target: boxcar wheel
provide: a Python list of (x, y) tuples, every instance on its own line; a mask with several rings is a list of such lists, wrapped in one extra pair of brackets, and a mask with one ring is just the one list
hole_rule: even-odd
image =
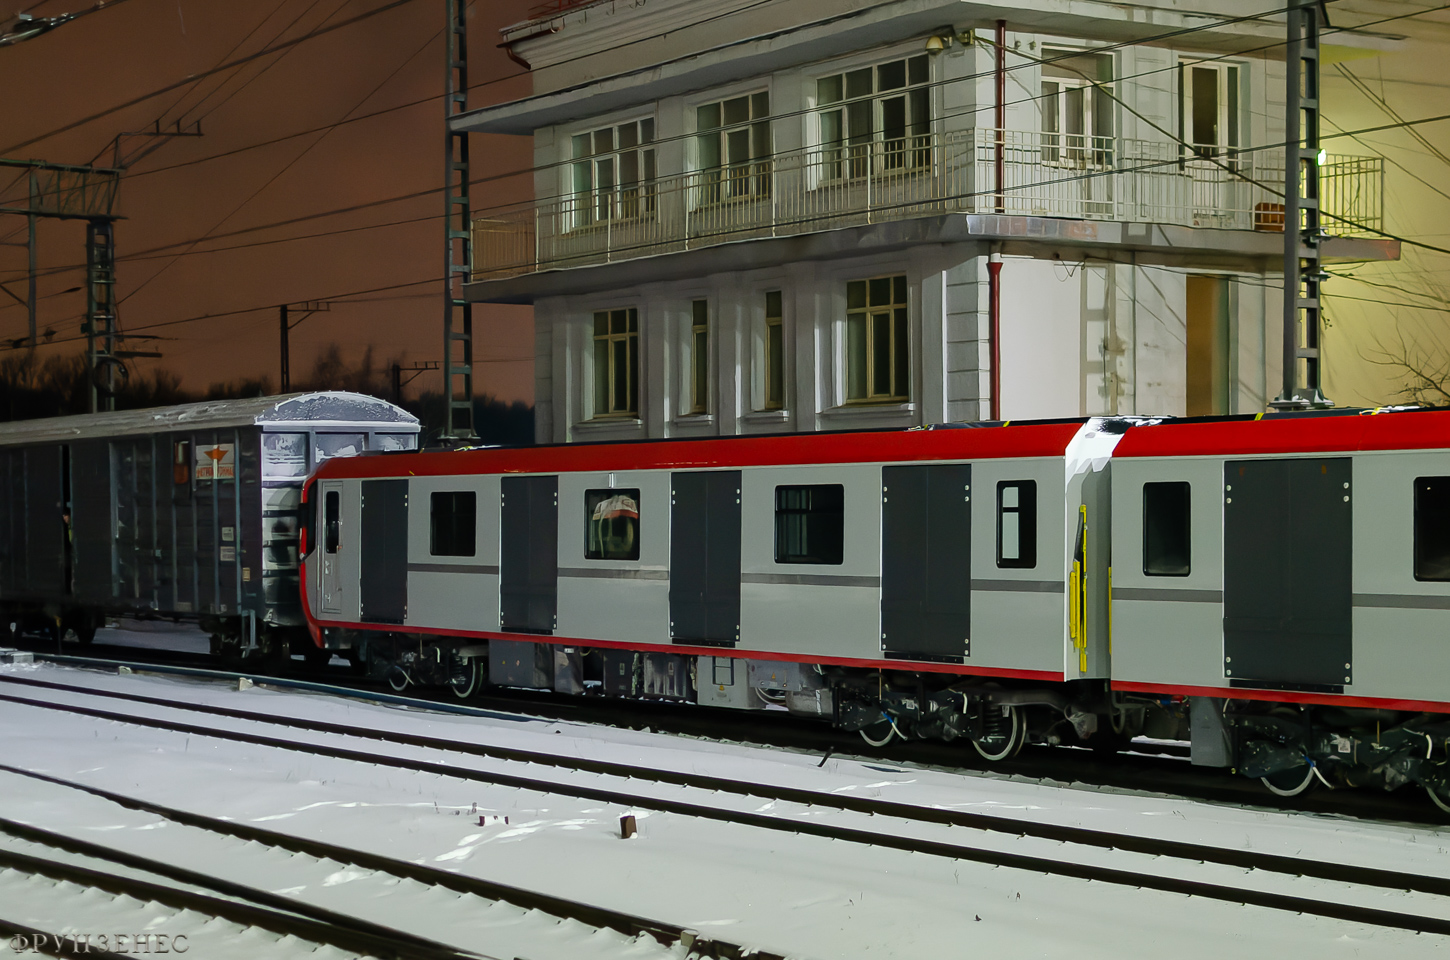
[(973, 740), (973, 746), (982, 758), (991, 762), (1000, 762), (1011, 758), (1017, 754), (1025, 743), (1026, 735), (1026, 723), (1021, 710), (1015, 706), (1006, 706), (1007, 715), (994, 720), (993, 724), (997, 729), (991, 731), (980, 740)]
[(1436, 807), (1443, 813), (1450, 814), (1450, 798), (1443, 794), (1432, 786), (1426, 783), (1425, 791), (1428, 795)]
[(459, 665), (450, 676), (448, 685), (454, 694), (460, 699), (465, 699), (473, 695), (477, 690), (480, 683), (481, 673), (478, 657), (463, 658)]
[(394, 664), (387, 672), (386, 679), (390, 687), (394, 692), (401, 693), (410, 685), (411, 679), (406, 671), (400, 666)]

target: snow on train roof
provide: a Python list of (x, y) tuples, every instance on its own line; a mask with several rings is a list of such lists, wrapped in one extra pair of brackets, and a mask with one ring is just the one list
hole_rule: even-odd
[(159, 433), (181, 429), (208, 429), (283, 423), (299, 425), (348, 424), (366, 423), (395, 428), (400, 432), (416, 432), (420, 425), (416, 417), (391, 403), (358, 393), (329, 391), (195, 403), (164, 407), (69, 416), (0, 423), (0, 446)]

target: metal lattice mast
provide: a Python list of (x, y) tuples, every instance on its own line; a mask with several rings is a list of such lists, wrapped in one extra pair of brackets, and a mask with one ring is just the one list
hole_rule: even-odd
[(87, 222), (87, 312), (85, 326), (87, 341), (87, 371), (90, 384), (90, 412), (115, 410), (115, 377), (118, 360), (115, 354), (115, 260), (112, 222), (108, 219), (94, 219)]
[(448, 24), (445, 33), (446, 74), (445, 121), (446, 147), (444, 197), (445, 208), (444, 349), (442, 365), (445, 405), (443, 436), (451, 438), (475, 437), (473, 418), (472, 306), (464, 299), (463, 288), (471, 268), (471, 234), (469, 190), (469, 147), (467, 134), (453, 129), (452, 120), (467, 111), (467, 44), (464, 0), (445, 0)]
[[(1320, 286), (1327, 275), (1322, 271), (1319, 246), (1323, 236), (1319, 196), (1320, 109), (1319, 30), (1320, 9), (1316, 1), (1289, 8), (1286, 57), (1286, 121), (1284, 239), (1283, 391), (1271, 405), (1279, 410), (1334, 406), (1321, 392), (1321, 319)], [(1299, 375), (1299, 360), (1305, 361), (1303, 383)]]

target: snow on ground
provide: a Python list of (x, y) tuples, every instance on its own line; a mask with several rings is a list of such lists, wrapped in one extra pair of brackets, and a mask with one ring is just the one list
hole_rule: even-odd
[[(1419, 957), (1445, 952), (1444, 938), (821, 839), (601, 803), (132, 726), (0, 702), (3, 762), (214, 816), (222, 816), (696, 928), (707, 936), (802, 958), (958, 956), (990, 950), (1021, 957), (1113, 958), (1170, 953), (1182, 957)], [(834, 757), (818, 767), (820, 756), (553, 721), (437, 714), (259, 687), (240, 692), (217, 684), (154, 677), (102, 675), (46, 665), (13, 665), (6, 672), (252, 710), (827, 791), (1445, 876), (1450, 831), (1417, 825), (1363, 823), (1339, 818), (1220, 806), (1177, 799)], [(157, 829), (133, 812), (9, 775), (0, 780), (0, 816), (177, 860), (197, 855), (174, 827)], [(955, 842), (1176, 874), (1190, 867), (1121, 853), (1064, 851), (1060, 845), (940, 826), (912, 830)], [(456, 755), (451, 762), (484, 770), (508, 770), (661, 796), (684, 797), (676, 788)], [(289, 893), (341, 910), (349, 901), (349, 878), (346, 870)], [(1264, 880), (1218, 866), (1193, 878), (1258, 885)], [(1383, 909), (1407, 909), (1402, 893), (1374, 891), (1365, 902)], [(374, 743), (373, 752), (438, 759), (438, 752)], [(617, 821), (624, 812), (639, 816), (639, 837), (621, 841)], [(359, 883), (355, 909), (379, 922), (377, 902)], [(709, 802), (755, 810), (761, 802), (715, 795)], [(4, 685), (6, 694), (79, 699)], [(805, 808), (791, 815), (835, 818), (839, 812)], [(135, 706), (89, 699), (91, 705), (122, 712)], [(1315, 880), (1288, 891), (1315, 897)], [(458, 918), (438, 916), (439, 928), (452, 928)]]

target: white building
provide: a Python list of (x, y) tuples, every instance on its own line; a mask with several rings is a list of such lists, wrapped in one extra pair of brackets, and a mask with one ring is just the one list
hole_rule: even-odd
[[(1283, 19), (1237, 2), (1213, 16), (1183, 13), (1164, 2), (1130, 7), (1091, 0), (1038, 0), (1010, 6), (937, 0), (555, 0), (549, 12), (503, 31), (506, 44), (533, 71), (533, 96), (472, 111), (456, 122), (460, 129), (534, 136), (535, 202), (476, 213), (471, 301), (533, 303), (536, 327), (536, 432), (541, 442), (901, 426), (990, 417), (993, 355), (999, 357), (999, 417), (1015, 419), (1118, 413), (1189, 415), (1262, 410), (1279, 389), (1282, 235), (1275, 205), (1283, 176)], [(1324, 208), (1356, 225), (1380, 226), (1382, 169), (1378, 158), (1326, 157)], [(1327, 258), (1394, 259), (1395, 242), (1345, 237), (1326, 241)], [(1000, 261), (999, 342), (993, 344), (989, 273)], [(1333, 43), (1379, 49), (1390, 39), (1342, 30)], [(1004, 66), (998, 66), (997, 19), (1005, 19)]]

